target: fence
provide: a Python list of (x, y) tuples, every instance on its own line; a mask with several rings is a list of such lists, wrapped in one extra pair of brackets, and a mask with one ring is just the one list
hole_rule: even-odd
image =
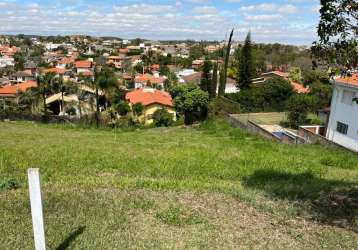
[(355, 152), (354, 150), (347, 148), (330, 140), (329, 140), (325, 137), (319, 134), (317, 134), (302, 126), (299, 128), (298, 135), (305, 139), (306, 143), (313, 144), (319, 144), (327, 146), (351, 151), (351, 152)]

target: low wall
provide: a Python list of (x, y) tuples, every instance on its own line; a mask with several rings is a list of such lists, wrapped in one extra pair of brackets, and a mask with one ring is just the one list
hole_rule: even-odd
[(313, 144), (319, 144), (331, 147), (343, 149), (348, 150), (352, 152), (356, 152), (354, 150), (347, 148), (341, 145), (329, 140), (326, 138), (318, 134), (316, 134), (305, 128), (301, 127), (300, 127), (298, 132), (299, 136), (300, 136), (305, 139), (306, 143)]

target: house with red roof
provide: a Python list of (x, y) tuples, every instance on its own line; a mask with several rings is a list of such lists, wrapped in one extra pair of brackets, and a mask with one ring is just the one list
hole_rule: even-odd
[(358, 73), (349, 76), (339, 77), (334, 80), (334, 88), (332, 100), (331, 104), (330, 115), (327, 130), (326, 137), (330, 140), (345, 147), (353, 150), (358, 152)]
[(157, 74), (153, 75), (149, 74), (140, 74), (135, 76), (135, 88), (137, 89), (147, 87), (158, 87), (162, 89), (164, 89), (164, 83), (166, 79), (165, 77), (162, 77)]
[(261, 77), (257, 79), (254, 79), (253, 82), (255, 84), (260, 84), (264, 82), (268, 79), (274, 77), (279, 77), (284, 79), (290, 81), (291, 84), (293, 88), (296, 93), (307, 93), (310, 91), (309, 88), (304, 86), (303, 84), (292, 81), (288, 78), (289, 76), (289, 74), (285, 72), (279, 71), (272, 71), (270, 72), (269, 72), (261, 74)]
[(92, 61), (86, 60), (82, 60), (80, 61), (76, 61), (74, 64), (74, 68), (75, 68), (77, 73), (79, 74), (85, 72), (92, 71), (93, 66), (94, 66)]
[(13, 98), (16, 97), (17, 94), (21, 92), (25, 92), (28, 89), (33, 87), (37, 87), (37, 85), (36, 81), (28, 81), (21, 83), (12, 85), (8, 85), (1, 87), (0, 88), (0, 97), (9, 97)]
[(67, 68), (75, 62), (75, 57), (71, 56), (67, 56), (69, 57), (63, 57), (58, 63), (56, 67), (65, 69), (66, 68)]
[(173, 105), (173, 101), (171, 95), (167, 92), (151, 88), (140, 88), (142, 89), (137, 89), (127, 93), (126, 96), (126, 100), (132, 105), (140, 103), (144, 106), (143, 114), (139, 117), (145, 124), (149, 124), (153, 123), (152, 117), (155, 111), (159, 109), (166, 108), (169, 113), (173, 114), (173, 120), (176, 120), (176, 112)]

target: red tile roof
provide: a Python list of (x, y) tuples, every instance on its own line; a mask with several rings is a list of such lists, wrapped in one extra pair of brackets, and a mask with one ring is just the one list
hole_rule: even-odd
[(122, 53), (125, 54), (129, 52), (129, 49), (127, 48), (122, 48), (118, 50), (120, 52), (118, 53)]
[(160, 84), (164, 82), (165, 80), (165, 78), (163, 77), (156, 77), (150, 74), (140, 74), (142, 75), (137, 75), (135, 78), (135, 82), (145, 84), (149, 81), (152, 84)]
[(141, 89), (135, 90), (126, 94), (126, 100), (133, 104), (140, 103), (142, 103), (142, 105), (147, 106), (153, 104), (160, 104), (164, 106), (166, 106), (173, 107), (173, 103), (172, 98), (168, 92), (157, 90), (156, 89), (144, 88), (145, 89)]
[(308, 88), (303, 85), (302, 84), (291, 81), (291, 85), (296, 93), (308, 93), (310, 92), (309, 88)]
[(42, 70), (43, 73), (51, 73), (49, 72), (59, 74), (63, 74), (67, 71), (65, 69), (59, 68), (50, 68)]
[(19, 92), (24, 92), (28, 89), (32, 87), (37, 87), (37, 85), (36, 81), (28, 81), (26, 82), (14, 85), (8, 85), (0, 88), (0, 96), (14, 96)]
[(335, 81), (338, 83), (344, 84), (352, 86), (358, 87), (358, 73), (356, 73), (349, 77), (341, 77), (336, 79)]
[(84, 60), (82, 61), (76, 61), (75, 63), (75, 67), (78, 68), (90, 68), (92, 67), (92, 63), (93, 62)]
[(62, 58), (59, 62), (59, 64), (70, 64), (74, 63), (74, 58), (72, 57), (66, 57)]

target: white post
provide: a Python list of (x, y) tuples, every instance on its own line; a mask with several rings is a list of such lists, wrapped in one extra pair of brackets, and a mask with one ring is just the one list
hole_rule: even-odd
[(33, 226), (34, 237), (35, 247), (36, 250), (46, 250), (45, 241), (44, 225), (43, 220), (42, 203), (40, 183), (39, 173), (39, 169), (31, 168), (28, 171), (29, 192), (30, 196), (31, 210)]

